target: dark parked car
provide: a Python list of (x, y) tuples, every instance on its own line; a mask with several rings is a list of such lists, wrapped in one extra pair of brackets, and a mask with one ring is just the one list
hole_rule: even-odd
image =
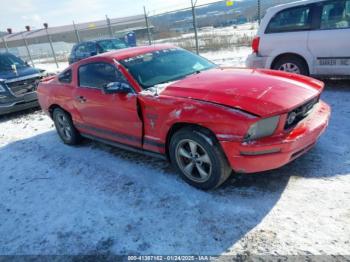
[(22, 110), (38, 106), (36, 90), (39, 83), (42, 77), (43, 70), (36, 69), (30, 66), (20, 58), (10, 53), (0, 53), (0, 115), (8, 113)]
[(77, 44), (73, 46), (71, 53), (68, 59), (69, 63), (70, 64), (91, 56), (93, 56), (102, 53), (108, 52), (108, 51), (120, 49), (127, 48), (128, 46), (125, 42), (119, 39), (101, 39), (103, 40), (98, 40), (83, 42)]

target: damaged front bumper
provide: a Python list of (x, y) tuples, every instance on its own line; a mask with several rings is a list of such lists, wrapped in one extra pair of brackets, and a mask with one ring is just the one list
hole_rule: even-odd
[(0, 116), (5, 114), (23, 110), (39, 106), (37, 98), (36, 90), (42, 76), (39, 74), (35, 74), (27, 76), (9, 80), (0, 79)]
[(2, 115), (27, 109), (37, 107), (39, 106), (36, 92), (32, 92), (24, 95), (21, 97), (17, 97), (11, 96), (13, 97), (4, 96), (0, 95), (0, 115)]
[(321, 100), (309, 116), (299, 123), (289, 132), (281, 136), (253, 141), (249, 143), (236, 141), (219, 141), (224, 150), (228, 160), (233, 170), (239, 173), (254, 173), (278, 168), (292, 161), (307, 152), (317, 141), (319, 137), (325, 130), (328, 125), (331, 110), (329, 106)]

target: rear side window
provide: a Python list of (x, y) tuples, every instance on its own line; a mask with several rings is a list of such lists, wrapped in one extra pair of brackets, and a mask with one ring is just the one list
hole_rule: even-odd
[(60, 74), (59, 74), (58, 78), (59, 82), (64, 83), (71, 83), (72, 79), (72, 70), (70, 69), (68, 70), (67, 70), (63, 72)]
[(350, 28), (350, 0), (346, 0), (348, 1), (337, 1), (327, 2), (323, 4), (321, 16), (321, 22), (320, 29), (335, 29)]
[(93, 54), (97, 54), (97, 47), (95, 43), (88, 42), (87, 44), (86, 42), (86, 48), (88, 53)]
[(269, 23), (265, 33), (270, 33), (289, 32), (296, 31), (307, 30), (311, 28), (311, 6), (298, 6), (300, 7), (295, 7), (280, 11), (271, 19)]
[(78, 72), (79, 82), (79, 86), (82, 87), (97, 88), (102, 89), (102, 87), (112, 82), (120, 82), (125, 81), (122, 75), (116, 68), (117, 67), (107, 63), (100, 62), (96, 63), (92, 63), (80, 66)]

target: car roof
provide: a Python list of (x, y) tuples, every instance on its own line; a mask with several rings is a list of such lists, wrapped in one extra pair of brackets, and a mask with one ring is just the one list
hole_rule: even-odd
[(176, 49), (180, 48), (173, 45), (167, 44), (158, 44), (160, 45), (144, 46), (132, 47), (115, 50), (107, 52), (97, 55), (85, 58), (74, 63), (68, 68), (70, 68), (73, 66), (80, 66), (81, 64), (92, 63), (98, 61), (98, 58), (106, 58), (109, 60), (114, 60), (112, 59), (119, 61), (147, 53), (165, 49), (176, 48)]
[(2, 52), (1, 51), (0, 56), (13, 56), (17, 57), (17, 56), (9, 52)]
[(315, 3), (327, 1), (328, 0), (303, 0), (299, 1), (296, 1), (288, 3), (278, 5), (268, 8), (267, 12), (276, 12), (281, 10), (286, 9), (290, 7), (299, 6)]
[(115, 50), (108, 52), (100, 54), (93, 57), (105, 57), (114, 59), (118, 60), (122, 60), (140, 55), (150, 52), (152, 52), (165, 49), (174, 48), (179, 48), (175, 46), (168, 44), (158, 44), (160, 45), (143, 46), (133, 47)]
[(96, 43), (101, 41), (116, 40), (121, 40), (118, 38), (105, 38), (101, 39), (97, 39), (91, 40), (81, 41), (81, 42), (74, 44), (77, 45), (88, 43)]
[(83, 44), (90, 43), (95, 43), (95, 44), (101, 41), (112, 40), (117, 39), (115, 40), (120, 40), (116, 38), (105, 38), (107, 39), (102, 39), (92, 40), (82, 41), (78, 43), (74, 44), (73, 48), (74, 47), (76, 47)]

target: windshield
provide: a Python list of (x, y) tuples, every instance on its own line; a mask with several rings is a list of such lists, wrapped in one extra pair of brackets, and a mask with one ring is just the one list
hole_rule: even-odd
[(120, 61), (123, 66), (127, 68), (136, 81), (145, 89), (153, 86), (159, 84), (174, 81), (185, 77), (189, 75), (216, 67), (216, 65), (207, 60), (188, 51), (176, 48), (169, 49), (165, 49), (143, 54), (135, 57), (130, 58)]
[(28, 67), (28, 65), (21, 59), (11, 54), (5, 53), (7, 54), (0, 54), (0, 70), (5, 71), (13, 70), (14, 68), (15, 65), (17, 69), (20, 68)]
[(106, 40), (102, 40), (98, 41), (98, 43), (101, 48), (103, 52), (107, 52), (113, 50), (125, 48), (128, 46), (122, 41), (117, 39), (108, 39)]

